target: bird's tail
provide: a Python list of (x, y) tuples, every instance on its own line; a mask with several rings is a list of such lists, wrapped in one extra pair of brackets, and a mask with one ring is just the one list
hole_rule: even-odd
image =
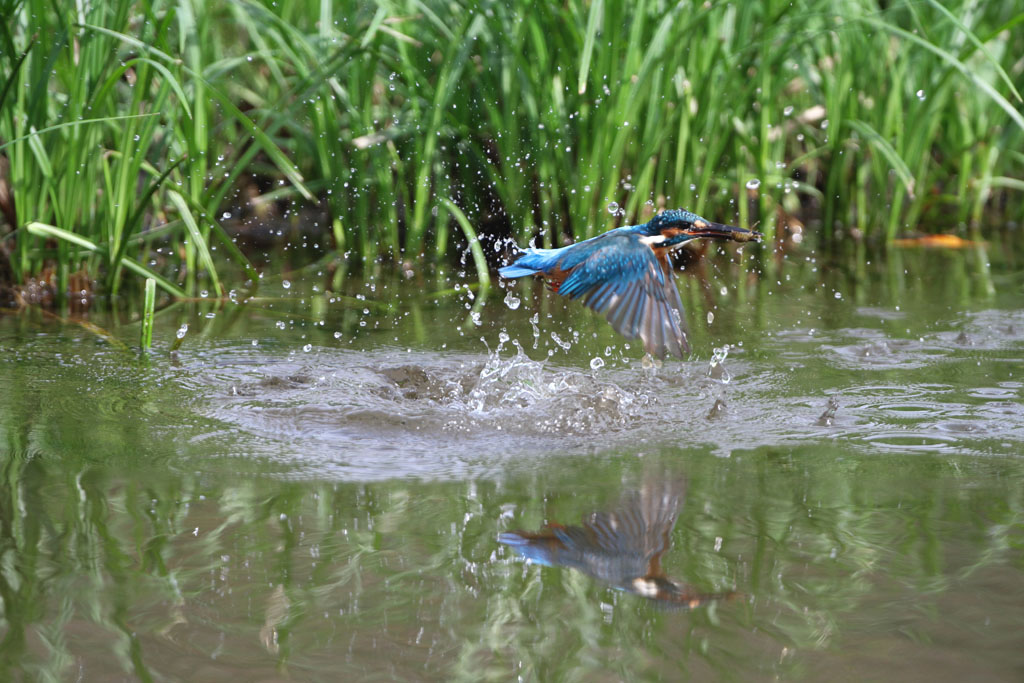
[(561, 253), (560, 249), (549, 249), (529, 248), (523, 250), (516, 261), (509, 265), (498, 269), (501, 276), (507, 278), (517, 278), (535, 274), (539, 272), (545, 272), (552, 267)]
[(535, 269), (515, 264), (513, 264), (500, 268), (499, 272), (502, 277), (509, 278), (517, 278), (532, 275), (539, 272)]

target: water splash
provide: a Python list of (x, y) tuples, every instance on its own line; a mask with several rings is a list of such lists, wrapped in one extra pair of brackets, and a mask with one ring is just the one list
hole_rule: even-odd
[(728, 356), (730, 346), (727, 344), (713, 349), (713, 354), (709, 364), (708, 377), (720, 381), (724, 384), (731, 382), (731, 375), (725, 367), (724, 362)]
[(817, 421), (818, 426), (832, 426), (834, 421), (835, 415), (839, 408), (839, 403), (836, 397), (833, 396), (829, 398), (825, 411), (820, 416)]
[[(521, 345), (514, 341), (516, 352), (515, 356), (503, 358), (498, 352), (491, 353), (475, 379), (465, 392), (454, 391), (445, 401), (457, 416), (446, 425), (450, 430), (467, 431), (497, 427), (506, 432), (558, 434), (584, 434), (599, 430), (620, 429), (640, 419), (650, 400), (646, 394), (627, 390), (612, 382), (599, 380), (593, 375), (570, 369), (549, 369), (544, 361), (534, 361), (526, 355)], [(593, 370), (604, 366), (603, 359), (595, 358), (600, 362)]]

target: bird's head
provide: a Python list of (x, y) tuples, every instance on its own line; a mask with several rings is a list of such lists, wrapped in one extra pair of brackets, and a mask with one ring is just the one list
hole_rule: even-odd
[(742, 242), (760, 241), (762, 233), (724, 224), (714, 223), (691, 212), (679, 209), (665, 211), (651, 219), (645, 226), (645, 231), (653, 246), (668, 247), (679, 245), (692, 239), (705, 238)]

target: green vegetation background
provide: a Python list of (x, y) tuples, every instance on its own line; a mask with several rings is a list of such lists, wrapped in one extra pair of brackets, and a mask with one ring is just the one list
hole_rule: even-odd
[(1018, 1), (757, 0), (730, 3), (682, 1), (453, 2), (223, 1), (52, 3), (41, 0), (0, 0), (0, 239), (16, 280), (49, 271), (57, 291), (67, 291), (76, 271), (102, 280), (98, 289), (115, 295), (130, 274), (152, 276), (164, 290), (179, 297), (207, 286), (221, 292), (226, 261), (254, 272), (234, 239), (241, 223), (263, 220), (272, 206), (287, 206), (285, 218), (320, 222), (325, 245), (357, 261), (444, 261), (470, 244), (481, 259), (480, 239), (502, 236), (548, 244), (582, 238), (673, 206), (785, 236), (792, 216), (807, 224), (802, 235), (824, 245), (856, 237), (887, 243), (903, 232), (980, 231), (1018, 218), (1022, 211), (1024, 10)]

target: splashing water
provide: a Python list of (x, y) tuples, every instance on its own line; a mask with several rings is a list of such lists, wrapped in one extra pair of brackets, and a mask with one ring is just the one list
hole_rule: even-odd
[[(531, 360), (515, 340), (516, 354), (510, 358), (502, 358), (498, 352), (491, 353), (473, 385), (461, 396), (457, 393), (449, 397), (449, 407), (467, 409), (471, 419), (469, 425), (463, 420), (454, 420), (448, 423), (449, 429), (473, 431), (490, 423), (501, 424), (503, 430), (510, 430), (556, 434), (584, 434), (596, 429), (622, 428), (640, 418), (644, 407), (651, 401), (645, 393), (631, 392), (611, 382), (598, 381), (594, 376), (574, 370), (549, 370), (543, 361)], [(595, 358), (590, 365), (595, 370), (604, 365), (603, 359)]]
[(728, 383), (731, 379), (731, 375), (725, 367), (724, 362), (728, 356), (730, 346), (727, 344), (720, 347), (714, 347), (713, 352), (709, 367), (708, 377), (721, 381), (723, 383)]

